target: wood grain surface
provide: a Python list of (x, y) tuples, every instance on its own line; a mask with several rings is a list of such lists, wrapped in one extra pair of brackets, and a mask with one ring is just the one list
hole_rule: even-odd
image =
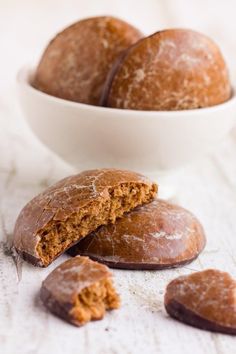
[[(213, 154), (191, 166), (174, 180), (178, 193), (175, 201), (194, 212), (204, 226), (208, 240), (206, 248), (198, 260), (185, 267), (173, 270), (157, 271), (128, 271), (114, 270), (115, 282), (122, 299), (122, 308), (107, 314), (103, 321), (93, 322), (82, 328), (76, 328), (51, 315), (42, 306), (38, 297), (41, 282), (53, 268), (67, 258), (63, 255), (47, 269), (39, 269), (21, 261), (11, 251), (12, 232), (17, 215), (26, 202), (50, 184), (74, 171), (42, 146), (32, 135), (22, 117), (18, 104), (14, 86), (16, 71), (22, 63), (36, 59), (45, 44), (52, 34), (65, 25), (80, 17), (101, 13), (115, 14), (129, 20), (148, 33), (156, 28), (175, 26), (191, 27), (202, 31), (214, 37), (223, 47), (230, 64), (235, 63), (236, 43), (231, 31), (236, 29), (234, 2), (192, 1), (175, 1), (143, 1), (136, 5), (138, 1), (90, 1), (86, 8), (83, 1), (8, 1), (0, 1), (0, 39), (2, 51), (0, 74), (0, 247), (0, 354), (88, 353), (103, 354), (175, 353), (188, 354), (234, 354), (236, 350), (236, 337), (207, 332), (190, 327), (169, 318), (164, 310), (163, 295), (167, 283), (176, 276), (194, 271), (212, 267), (227, 271), (236, 277), (236, 133), (232, 132), (218, 147)], [(131, 10), (135, 4), (137, 12)]]

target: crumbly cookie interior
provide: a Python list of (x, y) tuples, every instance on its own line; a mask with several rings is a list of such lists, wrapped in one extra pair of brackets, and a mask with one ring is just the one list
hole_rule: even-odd
[(90, 286), (85, 288), (79, 293), (74, 306), (70, 312), (70, 315), (75, 323), (76, 324), (83, 325), (88, 322), (92, 320), (97, 320), (102, 319), (106, 311), (106, 310), (110, 310), (120, 308), (120, 299), (118, 294), (117, 294), (110, 278), (106, 278)]
[(114, 223), (116, 219), (120, 217), (126, 212), (128, 212), (138, 206), (150, 202), (154, 197), (156, 193), (156, 186), (139, 183), (123, 183), (116, 187), (110, 188), (108, 197), (99, 201), (95, 200), (88, 204), (83, 208), (78, 211), (73, 213), (65, 221), (55, 220), (50, 221), (38, 234), (40, 241), (37, 247), (37, 251), (45, 267), (57, 256), (91, 232), (95, 230), (100, 226), (110, 223)]

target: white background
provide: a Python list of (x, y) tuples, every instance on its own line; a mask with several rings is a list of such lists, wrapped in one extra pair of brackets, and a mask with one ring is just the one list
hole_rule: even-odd
[[(232, 80), (236, 77), (236, 2), (232, 0), (147, 0), (143, 1), (125, 0), (99, 0), (95, 1), (55, 0), (0, 0), (0, 254), (0, 350), (1, 354), (76, 353), (122, 354), (155, 353), (210, 353), (232, 354), (236, 352), (236, 339), (229, 336), (209, 333), (188, 327), (169, 319), (163, 308), (163, 292), (168, 281), (177, 275), (209, 267), (214, 267), (226, 270), (236, 277), (236, 139), (233, 133), (225, 139), (212, 156), (207, 157), (189, 169), (187, 174), (178, 178), (178, 202), (193, 211), (201, 220), (205, 228), (208, 239), (207, 247), (199, 259), (187, 267), (171, 271), (155, 272), (136, 272), (114, 271), (116, 284), (122, 298), (122, 309), (109, 314), (103, 321), (92, 323), (80, 329), (71, 326), (47, 313), (38, 300), (38, 292), (42, 280), (55, 265), (46, 270), (38, 269), (21, 262), (15, 263), (9, 252), (15, 219), (21, 208), (32, 197), (52, 182), (74, 171), (37, 142), (26, 127), (19, 109), (15, 89), (15, 78), (18, 68), (25, 63), (36, 62), (49, 39), (58, 31), (79, 18), (95, 15), (111, 14), (129, 21), (148, 34), (158, 30), (170, 27), (187, 27), (201, 31), (214, 39), (221, 47), (230, 68)], [(56, 263), (60, 263), (63, 258), (59, 258)]]

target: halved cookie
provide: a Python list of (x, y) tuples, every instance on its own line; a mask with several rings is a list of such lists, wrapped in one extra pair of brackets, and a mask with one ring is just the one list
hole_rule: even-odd
[(48, 266), (53, 260), (70, 247), (88, 234), (102, 225), (110, 223), (114, 223), (116, 219), (137, 206), (150, 202), (155, 196), (157, 192), (157, 185), (141, 175), (134, 172), (112, 169), (97, 169), (83, 172), (77, 175), (71, 176), (64, 179), (52, 186), (29, 202), (22, 210), (16, 222), (14, 233), (14, 246), (17, 252), (21, 254), (23, 258), (37, 266)]
[(113, 286), (110, 273), (107, 267), (91, 260), (86, 257), (76, 257), (63, 263), (51, 272), (42, 284), (40, 296), (45, 306), (53, 313), (67, 321), (77, 326), (81, 326), (89, 321), (102, 319), (106, 310), (118, 309), (120, 305), (120, 299)]
[(143, 206), (139, 207), (117, 220), (115, 224), (103, 226), (82, 240), (67, 252), (72, 255), (87, 255), (93, 259), (115, 268), (134, 269), (159, 269), (175, 267), (188, 263), (195, 259), (203, 249), (206, 241), (204, 231), (200, 223), (193, 214), (179, 206), (167, 202), (163, 200), (155, 200), (150, 203)]
[(209, 269), (204, 271), (198, 272), (185, 276), (179, 277), (170, 282), (166, 289), (165, 298), (165, 304), (166, 310), (170, 315), (180, 321), (201, 329), (229, 334), (236, 334), (236, 282), (228, 273), (213, 269)]

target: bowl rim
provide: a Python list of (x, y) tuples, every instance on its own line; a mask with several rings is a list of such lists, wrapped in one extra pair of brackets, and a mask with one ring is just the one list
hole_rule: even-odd
[(147, 117), (148, 116), (152, 117), (155, 116), (172, 119), (176, 117), (203, 115), (209, 113), (213, 113), (217, 111), (226, 109), (229, 106), (236, 105), (236, 91), (232, 84), (232, 96), (226, 101), (217, 105), (212, 106), (203, 108), (184, 110), (167, 111), (141, 110), (123, 109), (119, 108), (115, 108), (100, 106), (91, 105), (68, 100), (51, 95), (48, 94), (33, 87), (30, 81), (35, 70), (35, 66), (31, 65), (25, 65), (19, 69), (16, 77), (18, 85), (22, 87), (23, 86), (29, 90), (34, 94), (38, 95), (57, 104), (75, 108), (80, 109), (110, 113), (109, 118), (110, 120), (113, 112), (125, 117), (128, 115), (131, 116)]

